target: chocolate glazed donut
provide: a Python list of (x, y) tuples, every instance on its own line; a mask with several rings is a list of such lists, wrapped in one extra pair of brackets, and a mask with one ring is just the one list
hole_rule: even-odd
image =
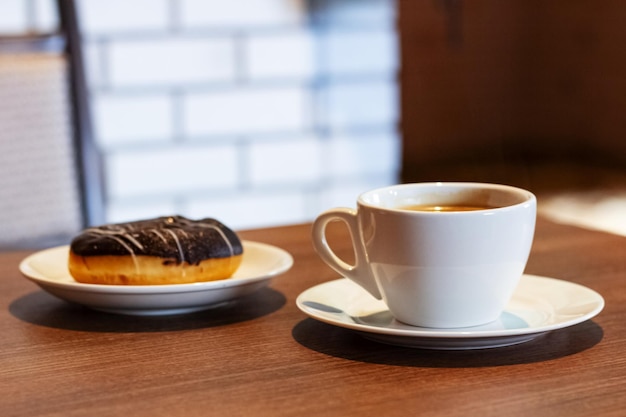
[(150, 285), (186, 283), (226, 279), (234, 273), (241, 263), (243, 247), (237, 234), (216, 219), (191, 220), (180, 216), (171, 216), (132, 222), (106, 225), (86, 229), (71, 242), (69, 258), (69, 271), (76, 281), (87, 283), (124, 285)]

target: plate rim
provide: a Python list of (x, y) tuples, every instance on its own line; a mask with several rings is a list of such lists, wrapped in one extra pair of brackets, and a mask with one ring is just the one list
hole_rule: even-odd
[(240, 286), (269, 279), (288, 271), (294, 264), (293, 256), (288, 251), (273, 245), (261, 242), (246, 240), (241, 240), (244, 247), (244, 254), (246, 248), (252, 248), (279, 253), (284, 259), (282, 264), (278, 267), (261, 275), (239, 277), (235, 276), (222, 280), (177, 284), (147, 285), (117, 285), (95, 284), (75, 282), (62, 282), (47, 278), (32, 268), (31, 264), (33, 260), (49, 252), (69, 250), (69, 245), (61, 245), (40, 250), (27, 256), (20, 261), (18, 269), (25, 278), (40, 286), (52, 287), (79, 292), (127, 295), (138, 295), (175, 294), (214, 290)]
[(548, 281), (557, 282), (561, 285), (575, 287), (588, 293), (590, 297), (595, 298), (594, 308), (589, 310), (586, 314), (567, 320), (549, 325), (517, 329), (485, 330), (474, 330), (470, 327), (450, 329), (415, 327), (404, 325), (408, 328), (400, 328), (378, 327), (360, 323), (337, 320), (327, 316), (316, 314), (314, 310), (303, 304), (306, 295), (309, 291), (341, 282), (348, 282), (352, 285), (357, 286), (345, 277), (321, 283), (311, 287), (300, 293), (296, 299), (296, 304), (299, 309), (310, 317), (328, 324), (364, 333), (426, 339), (455, 339), (459, 340), (466, 339), (480, 339), (503, 338), (546, 333), (555, 330), (572, 326), (588, 320), (599, 314), (605, 306), (605, 299), (596, 291), (583, 285), (569, 281), (531, 274), (523, 274), (522, 279), (535, 279), (541, 281)]

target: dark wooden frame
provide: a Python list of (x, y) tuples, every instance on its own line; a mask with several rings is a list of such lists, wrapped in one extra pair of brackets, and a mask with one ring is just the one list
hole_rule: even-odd
[(76, 160), (78, 165), (79, 181), (82, 196), (83, 226), (98, 224), (104, 222), (104, 198), (102, 164), (101, 155), (94, 140), (86, 78), (79, 25), (76, 7), (74, 0), (57, 0), (61, 30), (65, 34), (66, 42), (66, 52), (69, 60), (70, 80), (74, 129), (74, 142), (77, 155)]

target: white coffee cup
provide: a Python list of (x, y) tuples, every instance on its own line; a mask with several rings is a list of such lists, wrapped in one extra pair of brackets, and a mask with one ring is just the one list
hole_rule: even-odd
[[(383, 299), (395, 319), (410, 325), (435, 328), (455, 328), (481, 325), (497, 319), (512, 296), (525, 268), (533, 240), (536, 216), (536, 198), (531, 192), (511, 186), (480, 183), (417, 183), (391, 186), (366, 192), (357, 197), (357, 210), (346, 208), (335, 208), (324, 212), (314, 221), (312, 235), (314, 247), (322, 259), (337, 272), (358, 284), (378, 299)], [(335, 219), (345, 222), (349, 229), (355, 253), (355, 264), (350, 265), (336, 255), (326, 240), (326, 226)], [(477, 209), (465, 211), (426, 211), (425, 207), (470, 206)], [(409, 206), (421, 206), (419, 210), (406, 208)]]

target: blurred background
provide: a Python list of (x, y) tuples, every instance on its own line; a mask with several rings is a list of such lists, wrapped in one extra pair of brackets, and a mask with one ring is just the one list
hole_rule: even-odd
[[(454, 180), (499, 182), (525, 187), (538, 194), (541, 212), (554, 219), (626, 234), (626, 124), (622, 114), (626, 108), (626, 25), (626, 3), (619, 0), (558, 0), (547, 2), (536, 0), (265, 0), (76, 0), (94, 141), (102, 162), (103, 222), (118, 222), (176, 213), (194, 218), (216, 217), (237, 230), (310, 221), (325, 208), (354, 205), (355, 197), (364, 190), (400, 182)], [(59, 21), (55, 0), (0, 0), (0, 36), (55, 30)]]
[[(356, 195), (366, 189), (398, 182), (400, 165), (399, 104), (397, 77), (399, 59), (395, 26), (396, 10), (395, 0), (249, 0), (231, 1), (209, 0), (76, 0), (81, 32), (95, 140), (104, 160), (105, 221), (114, 222), (177, 213), (193, 217), (217, 217), (235, 229), (309, 221), (323, 209), (338, 205), (353, 206)], [(55, 0), (0, 0), (0, 32), (7, 34), (56, 29), (57, 21)]]
[(623, 46), (626, 42), (626, 2), (619, 0), (594, 1), (590, 0), (439, 0), (399, 0), (398, 8), (401, 55), (401, 123), (403, 140), (402, 181), (447, 180), (469, 180), (507, 183), (525, 187), (538, 194), (539, 211), (555, 220), (626, 234), (626, 54)]

